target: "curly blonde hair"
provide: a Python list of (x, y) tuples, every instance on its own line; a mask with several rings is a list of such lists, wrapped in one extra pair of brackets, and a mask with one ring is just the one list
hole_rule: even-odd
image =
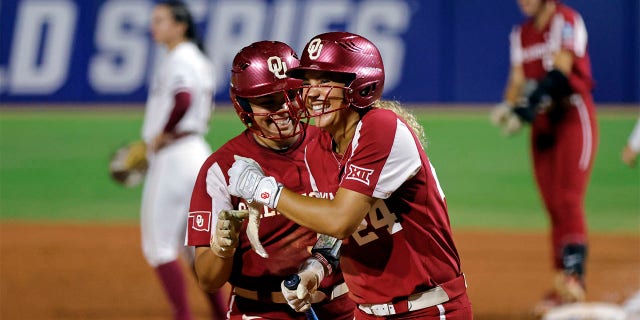
[(374, 103), (373, 107), (390, 110), (392, 111), (406, 122), (410, 128), (418, 138), (421, 143), (423, 148), (427, 145), (427, 140), (425, 134), (424, 129), (418, 122), (414, 114), (409, 110), (401, 106), (401, 104), (397, 101), (379, 100)]

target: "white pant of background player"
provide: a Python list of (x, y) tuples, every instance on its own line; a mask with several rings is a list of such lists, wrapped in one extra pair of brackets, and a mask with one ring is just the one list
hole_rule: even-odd
[(197, 175), (202, 164), (211, 153), (211, 149), (202, 136), (196, 135), (191, 135), (179, 139), (149, 157), (149, 167), (143, 191), (141, 210), (141, 230), (143, 254), (148, 263), (154, 268), (177, 259), (180, 251), (184, 252), (189, 263), (193, 264), (193, 252), (184, 246), (185, 233), (191, 195)]

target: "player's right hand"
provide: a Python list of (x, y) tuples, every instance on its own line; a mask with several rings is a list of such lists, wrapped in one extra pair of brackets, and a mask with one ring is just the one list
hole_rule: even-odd
[(522, 128), (523, 126), (523, 122), (521, 118), (516, 114), (515, 113), (511, 113), (507, 118), (505, 122), (502, 127), (502, 129), (503, 133), (507, 136), (512, 136), (519, 132)]
[(235, 250), (238, 245), (239, 232), (243, 220), (248, 217), (249, 212), (245, 210), (223, 210), (219, 212), (215, 230), (210, 239), (210, 246), (212, 251), (218, 256), (222, 258), (226, 258), (233, 257)]
[(326, 294), (321, 291), (317, 290), (319, 285), (320, 280), (318, 276), (315, 272), (308, 270), (304, 270), (297, 274), (300, 278), (300, 282), (296, 289), (288, 289), (285, 285), (284, 280), (281, 284), (281, 290), (285, 299), (291, 308), (298, 312), (305, 312), (311, 307), (311, 303), (315, 303), (320, 302), (327, 298)]
[(630, 167), (635, 167), (637, 161), (638, 155), (637, 151), (636, 153), (628, 143), (623, 149), (621, 155), (621, 160), (622, 162)]
[(503, 102), (498, 104), (493, 107), (490, 113), (490, 119), (491, 123), (495, 126), (500, 127), (504, 126), (512, 112), (512, 108), (508, 102)]
[(523, 122), (520, 116), (515, 112), (516, 108), (512, 107), (508, 102), (503, 102), (494, 106), (490, 114), (490, 121), (496, 126), (502, 129), (502, 133), (507, 136), (513, 136), (521, 130), (523, 126)]

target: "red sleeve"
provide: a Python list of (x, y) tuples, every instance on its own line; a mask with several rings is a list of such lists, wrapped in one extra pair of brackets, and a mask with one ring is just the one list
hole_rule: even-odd
[(419, 143), (409, 127), (391, 110), (375, 109), (368, 112), (362, 119), (352, 142), (352, 149), (350, 157), (345, 165), (344, 174), (340, 183), (341, 187), (373, 197), (383, 199), (387, 198), (409, 179), (417, 173), (422, 166)]
[(206, 180), (211, 161), (207, 160), (201, 168), (194, 186), (191, 199), (188, 217), (186, 245), (197, 246), (209, 245), (209, 241), (211, 236), (212, 226), (212, 199), (207, 190), (207, 185)]
[(191, 104), (192, 97), (190, 92), (186, 91), (180, 91), (175, 94), (174, 99), (174, 107), (168, 120), (164, 128), (164, 132), (173, 132), (177, 124), (182, 118), (186, 113)]
[[(374, 196), (374, 191), (383, 168), (387, 162), (389, 154), (393, 144), (396, 128), (396, 117), (394, 112), (375, 109), (368, 112), (362, 119), (356, 130), (356, 134), (352, 143), (352, 148), (350, 157), (345, 165), (345, 170), (340, 183), (341, 187), (370, 196)], [(385, 128), (383, 131), (377, 128)]]

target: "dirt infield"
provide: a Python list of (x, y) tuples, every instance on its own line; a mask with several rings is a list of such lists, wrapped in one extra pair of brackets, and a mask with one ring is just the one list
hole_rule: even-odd
[[(143, 260), (140, 247), (138, 226), (64, 225), (43, 225), (3, 222), (0, 227), (0, 319), (170, 319), (170, 313), (162, 291), (152, 271)], [(547, 236), (542, 234), (456, 230), (455, 235), (469, 285), (469, 294), (474, 306), (475, 320), (510, 320), (529, 319), (528, 310), (548, 287), (551, 277)], [(607, 235), (593, 234), (590, 238), (590, 261), (587, 272), (588, 300), (593, 301), (619, 302), (640, 288), (640, 235)], [(198, 319), (208, 319), (208, 308), (192, 276), (188, 284), (191, 302)]]

